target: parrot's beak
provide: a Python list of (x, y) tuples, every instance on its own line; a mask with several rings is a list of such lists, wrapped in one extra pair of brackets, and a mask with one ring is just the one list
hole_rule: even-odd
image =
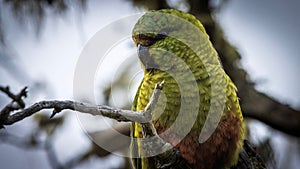
[(146, 69), (159, 69), (159, 66), (155, 62), (151, 56), (149, 52), (150, 49), (152, 45), (156, 43), (158, 41), (163, 39), (167, 37), (166, 35), (151, 33), (144, 33), (136, 32), (138, 33), (134, 33), (132, 38), (135, 44), (138, 48), (138, 55), (140, 60)]
[(160, 67), (156, 64), (155, 63), (153, 59), (150, 55), (149, 51), (150, 47), (148, 46), (144, 46), (140, 44), (138, 44), (138, 56), (140, 60), (145, 67), (145, 69), (156, 69)]

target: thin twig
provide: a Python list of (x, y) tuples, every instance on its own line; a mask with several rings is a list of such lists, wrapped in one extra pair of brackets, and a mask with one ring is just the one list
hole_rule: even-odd
[(4, 93), (14, 101), (12, 102), (17, 102), (19, 104), (20, 108), (24, 108), (25, 106), (25, 104), (23, 100), (22, 101), (22, 97), (27, 97), (27, 87), (25, 87), (17, 94), (13, 94), (10, 90), (8, 86), (6, 87), (0, 86), (0, 91), (2, 91)]
[(0, 128), (4, 128), (4, 127), (1, 123), (2, 122), (9, 117), (10, 113), (13, 111), (21, 109), (25, 107), (25, 104), (23, 100), (22, 101), (22, 97), (27, 97), (27, 87), (25, 87), (17, 94), (16, 95), (11, 92), (8, 86), (6, 87), (0, 86), (0, 91), (1, 91), (7, 95), (8, 97), (12, 99), (11, 103), (8, 104), (0, 111)]

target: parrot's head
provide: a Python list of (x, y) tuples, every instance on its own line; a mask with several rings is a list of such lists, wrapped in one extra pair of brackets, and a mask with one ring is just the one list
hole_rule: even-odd
[(193, 15), (176, 10), (172, 9), (162, 9), (164, 10), (152, 11), (148, 11), (139, 19), (135, 25), (132, 33), (132, 37), (134, 42), (138, 48), (138, 52), (139, 58), (143, 65), (144, 69), (155, 69), (168, 70), (178, 66), (183, 60), (187, 65), (187, 61), (195, 59), (190, 57), (197, 55), (201, 49), (200, 47), (206, 46), (202, 44), (207, 42), (209, 38), (205, 31), (205, 30), (200, 21), (196, 19)]

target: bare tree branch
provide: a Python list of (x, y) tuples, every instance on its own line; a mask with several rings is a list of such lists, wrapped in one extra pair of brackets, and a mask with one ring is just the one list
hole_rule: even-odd
[[(188, 164), (182, 159), (177, 150), (170, 144), (166, 142), (161, 138), (158, 135), (154, 126), (152, 122), (152, 113), (157, 103), (163, 87), (164, 82), (160, 82), (162, 83), (156, 85), (154, 89), (151, 97), (149, 102), (144, 110), (137, 112), (129, 110), (124, 110), (113, 108), (108, 106), (100, 105), (94, 105), (86, 103), (82, 103), (68, 100), (64, 101), (43, 101), (36, 103), (29, 107), (22, 110), (21, 109), (24, 102), (21, 97), (26, 96), (26, 88), (23, 89), (19, 94), (15, 95), (9, 91), (8, 87), (1, 87), (1, 90), (14, 100), (1, 110), (0, 119), (0, 126), (11, 125), (15, 123), (44, 109), (53, 109), (51, 117), (60, 112), (67, 109), (89, 114), (94, 115), (99, 115), (107, 117), (114, 119), (118, 121), (133, 122), (137, 122), (141, 124), (143, 131), (143, 136), (151, 139), (144, 139), (149, 141), (143, 141), (142, 148), (144, 149), (145, 155), (150, 154), (154, 148), (157, 149), (163, 150), (164, 153), (160, 154), (155, 157), (157, 167), (160, 168), (169, 167), (177, 165), (183, 166), (185, 168), (189, 168)], [(44, 147), (47, 151), (48, 156), (49, 160), (53, 161), (52, 166), (54, 168), (64, 168), (58, 162), (50, 144), (46, 142)], [(19, 111), (11, 115), (10, 113), (15, 110), (19, 110)], [(16, 104), (19, 106), (12, 106)]]
[[(128, 122), (133, 121), (141, 123), (145, 123), (151, 120), (151, 112), (153, 106), (149, 106), (154, 104), (150, 102), (148, 108), (139, 112), (128, 110), (123, 110), (103, 105), (94, 105), (86, 103), (82, 103), (68, 100), (64, 101), (52, 100), (54, 101), (41, 101), (36, 103), (31, 106), (17, 112), (11, 115), (8, 113), (10, 113), (21, 108), (20, 106), (15, 106), (15, 102), (10, 103), (1, 110), (0, 115), (0, 125), (10, 125), (15, 123), (44, 109), (54, 109), (51, 116), (52, 118), (55, 114), (67, 109), (72, 110), (78, 111), (82, 113), (85, 113), (93, 115), (99, 115), (107, 117), (114, 119), (118, 121), (123, 121)], [(158, 91), (157, 94), (161, 94)]]
[[(149, 124), (151, 120), (151, 112), (154, 108), (161, 93), (164, 81), (160, 84), (156, 85), (152, 96), (147, 106), (144, 110), (137, 112), (129, 110), (124, 110), (111, 107), (103, 105), (95, 105), (87, 103), (83, 103), (69, 100), (63, 101), (54, 100), (50, 101), (41, 101), (34, 104), (24, 109), (25, 104), (21, 97), (27, 97), (27, 87), (24, 88), (16, 95), (9, 91), (9, 87), (4, 87), (0, 86), (0, 90), (13, 100), (12, 102), (6, 105), (0, 112), (0, 125), (11, 125), (15, 123), (44, 109), (53, 109), (52, 113), (50, 117), (54, 117), (58, 113), (67, 109), (89, 114), (97, 116), (98, 115), (111, 118), (116, 120), (126, 122), (138, 122), (144, 124), (145, 131), (152, 136), (156, 134), (155, 128), (148, 128)], [(12, 112), (19, 109), (23, 109), (12, 114)]]
[(300, 111), (294, 109), (287, 105), (283, 104), (279, 102), (267, 95), (254, 90), (254, 88), (248, 87), (248, 91), (242, 91), (240, 95), (246, 95), (251, 98), (249, 98), (243, 102), (242, 106), (243, 112), (245, 117), (247, 117), (259, 120), (264, 123), (267, 124), (273, 128), (294, 136), (300, 137)]
[[(60, 112), (67, 109), (89, 114), (94, 115), (99, 115), (117, 120), (117, 121), (130, 122), (136, 122), (141, 123), (145, 132), (145, 136), (152, 136), (157, 135), (156, 131), (154, 127), (151, 123), (152, 118), (151, 114), (157, 102), (164, 84), (164, 82), (156, 85), (151, 98), (148, 104), (144, 110), (137, 112), (129, 110), (125, 110), (114, 108), (108, 106), (102, 105), (93, 105), (88, 103), (84, 103), (73, 101), (68, 100), (64, 101), (52, 100), (54, 101), (41, 101), (36, 103), (31, 106), (10, 115), (11, 112), (22, 108), (25, 104), (21, 97), (26, 96), (26, 88), (22, 89), (22, 90), (19, 94), (15, 95), (10, 92), (8, 87), (0, 87), (1, 90), (14, 100), (1, 110), (0, 117), (0, 125), (11, 125), (15, 123), (44, 109), (53, 109), (51, 117)], [(16, 104), (16, 101), (19, 106), (12, 106)]]

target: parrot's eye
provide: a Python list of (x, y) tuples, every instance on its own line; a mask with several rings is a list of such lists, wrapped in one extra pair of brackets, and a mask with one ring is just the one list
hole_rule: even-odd
[(159, 33), (154, 37), (148, 36), (143, 34), (139, 34), (137, 37), (138, 44), (140, 44), (144, 46), (150, 46), (154, 44), (154, 43), (158, 41), (166, 38), (168, 36), (164, 33)]
[(158, 32), (159, 37), (160, 36), (167, 37), (169, 33), (170, 32), (166, 29), (164, 29)]

